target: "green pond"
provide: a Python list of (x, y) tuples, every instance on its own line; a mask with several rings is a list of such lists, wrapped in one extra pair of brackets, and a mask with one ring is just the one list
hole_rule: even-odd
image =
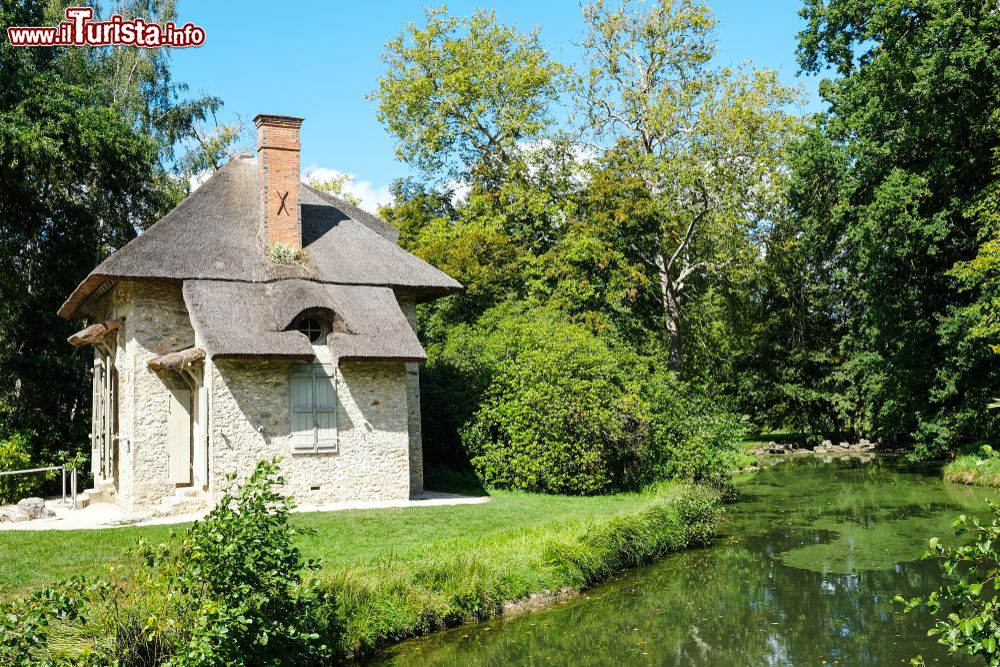
[(742, 501), (729, 507), (723, 534), (714, 546), (669, 556), (653, 565), (631, 571), (562, 604), (519, 617), (463, 627), (404, 642), (385, 655), (381, 664), (404, 665), (682, 665), (745, 666), (854, 665), (902, 665), (921, 653), (929, 666), (978, 664), (948, 653), (925, 634), (933, 619), (924, 612), (903, 615), (892, 597), (927, 593), (943, 581), (938, 562), (920, 559), (931, 535), (954, 540), (950, 521), (961, 511), (985, 514), (988, 491), (943, 483), (934, 469), (913, 467), (896, 458), (828, 461), (810, 457), (787, 461), (757, 473), (740, 483)]

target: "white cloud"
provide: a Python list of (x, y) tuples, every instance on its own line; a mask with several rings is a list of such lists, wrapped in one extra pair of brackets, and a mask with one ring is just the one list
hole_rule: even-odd
[(197, 174), (189, 176), (189, 189), (191, 193), (198, 189), (214, 172), (210, 170), (206, 170)]
[(451, 202), (453, 206), (457, 206), (465, 201), (471, 191), (471, 186), (468, 181), (462, 180), (450, 179), (444, 187), (452, 193)]
[(330, 168), (313, 165), (303, 170), (302, 174), (304, 182), (315, 181), (323, 182), (347, 174), (348, 177), (344, 184), (344, 191), (360, 199), (359, 207), (376, 215), (379, 206), (386, 205), (392, 202), (392, 196), (387, 185), (376, 186), (369, 180), (356, 181), (356, 175)]

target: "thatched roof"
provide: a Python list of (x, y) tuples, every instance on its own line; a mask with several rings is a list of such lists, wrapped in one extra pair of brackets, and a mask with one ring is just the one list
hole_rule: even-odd
[(75, 347), (79, 347), (91, 344), (99, 340), (108, 334), (118, 329), (121, 324), (117, 321), (110, 321), (106, 322), (93, 324), (73, 334), (67, 339), (69, 343)]
[(260, 213), (257, 158), (245, 156), (232, 160), (156, 224), (107, 258), (85, 279), (58, 311), (61, 316), (69, 318), (89, 316), (87, 299), (109, 281), (125, 279), (182, 281), (205, 280), (261, 283), (291, 278), (341, 285), (372, 285), (400, 289), (415, 293), (418, 299), (437, 298), (461, 289), (459, 282), (395, 245), (399, 233), (388, 224), (338, 198), (303, 185), (300, 193), (305, 261), (301, 264), (281, 265), (268, 259), (258, 232)]
[(155, 371), (170, 370), (180, 370), (189, 367), (205, 358), (205, 352), (201, 348), (195, 347), (190, 347), (185, 349), (169, 353), (158, 355), (150, 359), (147, 363), (147, 367), (151, 370)]
[(310, 359), (314, 354), (312, 346), (305, 335), (294, 329), (295, 319), (306, 310), (334, 313), (342, 320), (348, 332), (335, 331), (326, 338), (329, 348), (337, 359), (390, 359), (402, 361), (424, 361), (425, 354), (413, 330), (402, 313), (393, 291), (389, 287), (327, 284), (301, 279), (290, 279), (265, 283), (194, 280), (184, 282), (183, 294), (199, 343), (211, 357), (260, 356)]

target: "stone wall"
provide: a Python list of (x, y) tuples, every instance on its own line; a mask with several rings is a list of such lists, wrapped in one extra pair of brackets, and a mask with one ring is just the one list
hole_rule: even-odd
[[(92, 306), (93, 322), (119, 320), (123, 325), (114, 332), (114, 368), (117, 373), (118, 428), (119, 438), (117, 444), (117, 475), (115, 488), (111, 491), (119, 500), (132, 494), (133, 483), (130, 435), (134, 429), (135, 400), (134, 377), (132, 363), (135, 347), (133, 337), (129, 334), (132, 324), (133, 284), (128, 282), (120, 282), (105, 294)], [(96, 344), (91, 350), (95, 360), (103, 353)]]
[(157, 355), (186, 348), (194, 344), (194, 332), (189, 319), (179, 284), (136, 281), (119, 283), (94, 306), (95, 320), (118, 319), (123, 323), (117, 334), (115, 367), (118, 372), (118, 477), (115, 491), (117, 503), (130, 510), (147, 509), (158, 504), (163, 497), (173, 495), (176, 486), (168, 481), (167, 420), (171, 388), (189, 388), (173, 373), (155, 374), (147, 368), (147, 361)]
[[(257, 461), (282, 455), (287, 491), (306, 504), (360, 500), (403, 499), (422, 492), (423, 480), (420, 420), (418, 365), (393, 362), (341, 362), (337, 375), (338, 409), (338, 452), (320, 454), (292, 454), (289, 447), (290, 430), (288, 398), (290, 362), (277, 360), (223, 359), (206, 362), (205, 376), (209, 387), (209, 493), (217, 496), (229, 471), (247, 475)], [(124, 323), (117, 333), (115, 366), (119, 374), (119, 472), (116, 489), (118, 503), (132, 511), (152, 508), (174, 493), (175, 485), (168, 480), (167, 425), (170, 388), (189, 388), (175, 373), (152, 373), (146, 366), (151, 357), (195, 345), (195, 335), (178, 285), (123, 281), (101, 298), (94, 310), (99, 319), (120, 319)], [(411, 325), (416, 327), (416, 307), (412, 295), (400, 295), (399, 304)], [(329, 354), (325, 348), (316, 348), (320, 358)]]
[[(410, 481), (410, 491), (412, 497), (423, 493), (423, 470), (422, 437), (419, 377), (419, 363), (406, 363), (407, 383), (407, 400), (409, 443)], [(397, 293), (396, 297), (401, 309), (416, 334), (417, 329), (415, 297), (411, 294)]]
[(406, 499), (410, 493), (407, 375), (404, 364), (391, 362), (342, 362), (337, 372), (338, 414), (338, 451), (334, 453), (310, 454), (293, 454), (290, 449), (289, 396), (289, 362), (276, 360), (218, 359), (210, 363), (210, 491), (217, 497), (228, 473), (235, 471), (244, 478), (259, 460), (283, 456), (282, 471), (287, 484), (283, 492), (294, 496), (298, 502), (314, 504), (358, 500)]
[(169, 464), (167, 446), (167, 427), (169, 404), (171, 397), (170, 389), (187, 389), (191, 388), (175, 372), (154, 373), (147, 368), (148, 361), (155, 356), (193, 346), (195, 336), (179, 285), (166, 285), (147, 283), (136, 283), (131, 332), (135, 342), (134, 367), (136, 399), (135, 429), (132, 435), (133, 469), (135, 475), (132, 505), (146, 507), (157, 504), (163, 497), (173, 495), (176, 485), (169, 481)]

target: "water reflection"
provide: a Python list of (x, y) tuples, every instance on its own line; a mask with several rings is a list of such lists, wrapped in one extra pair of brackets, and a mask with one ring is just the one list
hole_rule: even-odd
[(932, 664), (974, 664), (948, 655), (925, 636), (931, 620), (925, 614), (904, 616), (891, 601), (896, 593), (906, 596), (929, 591), (941, 581), (938, 564), (919, 560), (930, 534), (951, 535), (950, 522), (958, 510), (985, 512), (984, 492), (942, 484), (931, 470), (908, 468), (898, 461), (879, 459), (871, 463), (798, 461), (763, 471), (743, 484), (745, 501), (731, 508), (725, 535), (716, 546), (671, 556), (657, 564), (622, 576), (572, 601), (521, 618), (466, 627), (404, 643), (383, 659), (386, 664), (411, 665), (679, 665), (900, 665), (919, 652)]

